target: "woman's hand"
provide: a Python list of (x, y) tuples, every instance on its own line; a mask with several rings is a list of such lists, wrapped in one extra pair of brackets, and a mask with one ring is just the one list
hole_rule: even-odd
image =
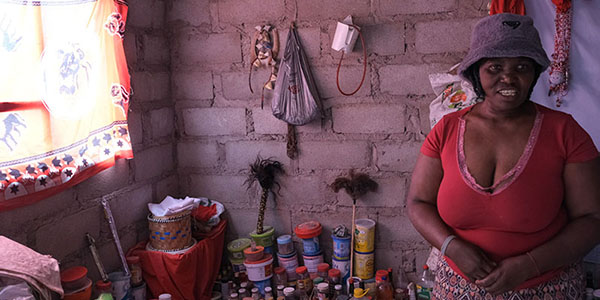
[(515, 288), (526, 280), (536, 275), (535, 266), (531, 260), (527, 255), (522, 255), (518, 256), (510, 257), (501, 261), (495, 269), (484, 278), (479, 280), (475, 281), (476, 284), (482, 287), (487, 291), (495, 295), (501, 294), (508, 291), (514, 290)]
[(475, 282), (476, 280), (485, 278), (489, 274), (496, 268), (496, 263), (490, 259), (488, 257), (483, 250), (472, 244), (457, 238), (450, 242), (446, 250), (446, 254), (468, 278), (470, 281)]

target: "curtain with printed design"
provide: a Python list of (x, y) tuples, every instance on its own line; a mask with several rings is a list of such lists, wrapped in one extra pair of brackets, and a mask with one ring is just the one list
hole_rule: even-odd
[(115, 159), (133, 157), (127, 121), (130, 93), (130, 81), (123, 48), (123, 39), (128, 6), (124, 1), (102, 0), (0, 0), (0, 211), (6, 210), (34, 203), (66, 189), (114, 165)]

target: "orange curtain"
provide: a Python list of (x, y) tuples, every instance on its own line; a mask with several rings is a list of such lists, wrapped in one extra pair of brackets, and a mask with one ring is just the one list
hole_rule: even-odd
[(127, 122), (130, 92), (130, 82), (123, 47), (123, 38), (128, 7), (124, 1), (102, 0), (5, 0), (0, 3), (0, 211), (33, 203), (72, 186), (113, 165), (117, 158), (133, 158)]

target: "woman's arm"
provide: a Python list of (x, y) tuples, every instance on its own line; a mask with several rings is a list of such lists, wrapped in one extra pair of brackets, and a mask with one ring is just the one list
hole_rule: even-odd
[[(452, 232), (439, 215), (437, 208), (437, 195), (443, 174), (441, 162), (439, 159), (433, 158), (420, 154), (413, 172), (407, 200), (407, 204), (409, 217), (413, 225), (422, 236), (433, 246), (440, 249), (444, 241)], [(471, 280), (483, 278), (495, 267), (495, 263), (489, 259), (485, 253), (477, 247), (460, 239), (453, 239), (447, 247), (446, 253), (467, 277)]]
[[(512, 289), (525, 280), (538, 274), (538, 269), (541, 273), (571, 264), (579, 260), (596, 245), (600, 242), (600, 157), (590, 161), (581, 163), (570, 163), (566, 165), (563, 174), (563, 178), (565, 185), (565, 204), (569, 218), (567, 225), (554, 238), (523, 255), (509, 258), (501, 263), (500, 267), (483, 280), (477, 282), (493, 293), (500, 293)], [(516, 283), (515, 278), (527, 277)], [(528, 264), (527, 270), (522, 269)]]

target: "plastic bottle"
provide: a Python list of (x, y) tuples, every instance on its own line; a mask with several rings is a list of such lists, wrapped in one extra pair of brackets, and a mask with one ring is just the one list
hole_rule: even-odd
[(114, 300), (114, 296), (113, 298), (111, 291), (112, 289), (112, 285), (110, 281), (104, 282), (102, 280), (98, 280), (95, 285), (98, 296), (97, 300)]
[(366, 296), (369, 290), (364, 290), (361, 288), (354, 288), (354, 293), (352, 298), (349, 299), (352, 300), (368, 300), (368, 298)]
[(376, 296), (377, 300), (394, 300), (394, 292), (393, 288), (391, 284), (387, 279), (388, 277), (384, 275), (380, 278), (382, 279), (377, 283), (377, 291)]
[(429, 269), (428, 265), (423, 265), (423, 272), (419, 280), (416, 285), (417, 289), (417, 299), (431, 299), (431, 295), (435, 282), (435, 278), (433, 273)]
[(308, 270), (306, 266), (301, 266), (296, 268), (296, 272), (298, 280), (297, 281), (297, 285), (298, 289), (299, 287), (300, 282), (302, 282), (305, 289), (305, 291), (309, 291), (313, 289), (313, 283), (308, 272)]

